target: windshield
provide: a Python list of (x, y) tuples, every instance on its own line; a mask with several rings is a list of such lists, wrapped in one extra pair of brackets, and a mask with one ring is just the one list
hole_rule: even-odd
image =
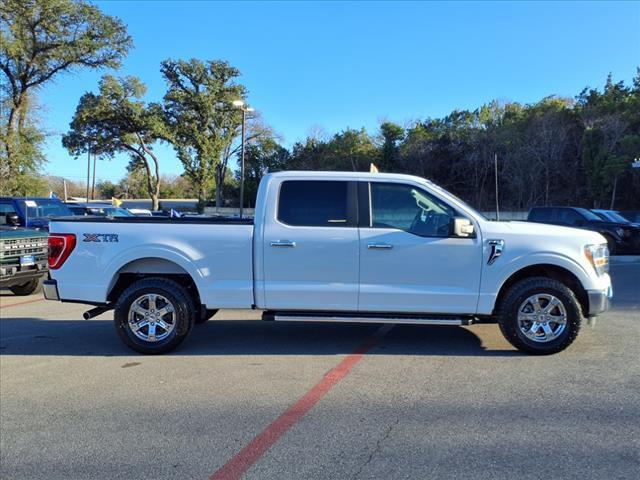
[(594, 213), (587, 209), (583, 208), (578, 208), (574, 209), (576, 210), (586, 219), (590, 221), (595, 221), (602, 222), (603, 220), (602, 218), (598, 216)]
[(63, 204), (54, 200), (40, 199), (36, 200), (21, 200), (21, 208), (26, 211), (26, 216), (32, 218), (48, 218), (58, 216), (69, 216), (73, 215), (69, 208)]
[(90, 205), (88, 207), (92, 215), (100, 216), (117, 217), (133, 217), (134, 215), (127, 210), (122, 208), (109, 206), (94, 206)]
[(595, 214), (596, 213), (601, 216), (605, 219), (610, 221), (622, 223), (630, 223), (630, 221), (621, 215), (614, 211), (608, 210), (595, 210)]

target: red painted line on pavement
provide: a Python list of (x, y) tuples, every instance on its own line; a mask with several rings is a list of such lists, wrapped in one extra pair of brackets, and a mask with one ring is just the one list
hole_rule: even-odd
[(352, 369), (362, 358), (393, 326), (389, 325), (384, 325), (365, 341), (352, 353), (347, 356), (335, 367), (330, 370), (324, 377), (293, 405), (259, 434), (237, 454), (215, 473), (208, 480), (237, 480), (254, 464), (291, 428), (323, 398), (336, 385), (349, 374)]
[(43, 298), (38, 298), (40, 299), (35, 299), (21, 302), (13, 303), (5, 305), (4, 304), (0, 304), (0, 309), (8, 308), (16, 306), (18, 306), (46, 300)]

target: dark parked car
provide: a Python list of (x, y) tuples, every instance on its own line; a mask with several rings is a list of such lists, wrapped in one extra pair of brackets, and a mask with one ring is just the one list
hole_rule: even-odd
[(0, 224), (0, 288), (9, 288), (15, 295), (28, 295), (34, 292), (39, 286), (39, 280), (47, 273), (48, 253), (48, 237), (47, 232), (10, 226)]
[(592, 230), (602, 234), (606, 240), (611, 254), (640, 254), (640, 228), (628, 222), (620, 222), (605, 220), (588, 209), (575, 207), (533, 207), (528, 214), (528, 221), (532, 222), (561, 225)]
[(640, 223), (631, 220), (625, 217), (619, 212), (614, 210), (596, 209), (591, 209), (591, 211), (601, 218), (606, 221), (611, 221), (631, 225), (636, 227), (640, 227)]
[(56, 198), (18, 197), (0, 197), (0, 215), (5, 217), (4, 224), (11, 224), (18, 226), (48, 230), (49, 219), (53, 217), (70, 216), (73, 214), (62, 201)]
[(625, 218), (633, 223), (637, 223), (640, 224), (640, 211), (636, 210), (634, 211), (624, 211), (618, 212)]

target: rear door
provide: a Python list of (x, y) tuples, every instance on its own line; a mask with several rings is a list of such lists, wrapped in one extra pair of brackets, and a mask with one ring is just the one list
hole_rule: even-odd
[(450, 234), (451, 221), (459, 212), (421, 187), (403, 183), (361, 182), (359, 202), (366, 207), (360, 209), (360, 253), (361, 251), (359, 310), (365, 312), (447, 313), (475, 313), (478, 301), (482, 263), (482, 242), (478, 231), (476, 238), (453, 238)]
[(274, 208), (266, 212), (263, 246), (265, 303), (268, 310), (291, 310), (352, 311), (357, 310), (358, 295), (359, 241), (357, 222), (357, 182), (342, 180), (319, 180), (285, 179), (278, 185), (273, 185), (278, 192)]

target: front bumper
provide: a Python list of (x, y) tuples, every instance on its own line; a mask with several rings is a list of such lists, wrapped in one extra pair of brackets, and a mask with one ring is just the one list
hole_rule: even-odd
[(49, 300), (60, 301), (56, 280), (48, 279), (43, 282), (43, 291), (45, 299)]
[(606, 311), (610, 308), (611, 299), (613, 295), (612, 287), (610, 286), (604, 290), (587, 290), (588, 299), (589, 303), (589, 308), (586, 317), (594, 317)]
[(22, 285), (32, 280), (41, 278), (46, 274), (46, 270), (25, 270), (23, 271), (19, 271), (11, 275), (4, 276), (0, 277), (0, 287), (6, 288), (18, 285)]

